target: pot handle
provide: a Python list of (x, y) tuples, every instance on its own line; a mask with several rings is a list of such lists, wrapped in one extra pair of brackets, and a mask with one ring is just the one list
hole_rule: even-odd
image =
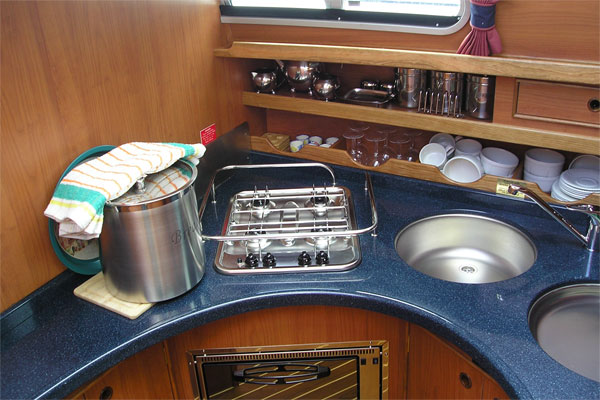
[(145, 183), (145, 179), (147, 175), (144, 174), (144, 175), (136, 180), (135, 185), (135, 190), (137, 194), (141, 194), (144, 193), (146, 188)]

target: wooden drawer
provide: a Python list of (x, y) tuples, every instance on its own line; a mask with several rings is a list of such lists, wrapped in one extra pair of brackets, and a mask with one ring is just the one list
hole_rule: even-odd
[(600, 127), (600, 114), (599, 109), (600, 89), (593, 87), (541, 82), (525, 80), (517, 80), (517, 95), (514, 113), (515, 118), (545, 121), (559, 123), (592, 127)]

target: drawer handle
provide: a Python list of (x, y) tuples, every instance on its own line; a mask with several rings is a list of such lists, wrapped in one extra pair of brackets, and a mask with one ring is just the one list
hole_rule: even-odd
[(265, 385), (292, 384), (309, 381), (316, 380), (330, 375), (330, 368), (323, 366), (317, 366), (309, 364), (285, 363), (280, 364), (264, 364), (260, 366), (234, 371), (233, 376), (233, 380), (249, 383)]
[(472, 381), (468, 374), (463, 372), (462, 371), (459, 375), (459, 379), (461, 383), (466, 389), (470, 389), (472, 386)]
[(593, 98), (588, 101), (588, 109), (593, 112), (597, 112), (600, 111), (600, 100), (597, 98)]

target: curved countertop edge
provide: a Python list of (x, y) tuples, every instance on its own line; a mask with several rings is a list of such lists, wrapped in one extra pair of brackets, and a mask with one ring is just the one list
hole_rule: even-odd
[(454, 344), (471, 357), (475, 363), (499, 383), (510, 398), (533, 398), (517, 375), (488, 349), (468, 334), (467, 330), (449, 320), (438, 315), (420, 306), (379, 294), (364, 292), (317, 291), (302, 290), (259, 295), (242, 299), (195, 311), (164, 322), (164, 323), (142, 332), (103, 355), (91, 361), (45, 390), (36, 398), (54, 398), (65, 397), (127, 358), (151, 346), (189, 330), (213, 321), (252, 311), (289, 306), (309, 306), (313, 305), (346, 307), (363, 309), (388, 315), (419, 325)]

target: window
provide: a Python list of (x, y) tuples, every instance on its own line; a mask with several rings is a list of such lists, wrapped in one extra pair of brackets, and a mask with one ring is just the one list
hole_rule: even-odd
[(443, 35), (456, 32), (469, 21), (469, 8), (466, 0), (221, 0), (221, 20), (225, 23), (267, 24), (375, 30), (392, 31)]

